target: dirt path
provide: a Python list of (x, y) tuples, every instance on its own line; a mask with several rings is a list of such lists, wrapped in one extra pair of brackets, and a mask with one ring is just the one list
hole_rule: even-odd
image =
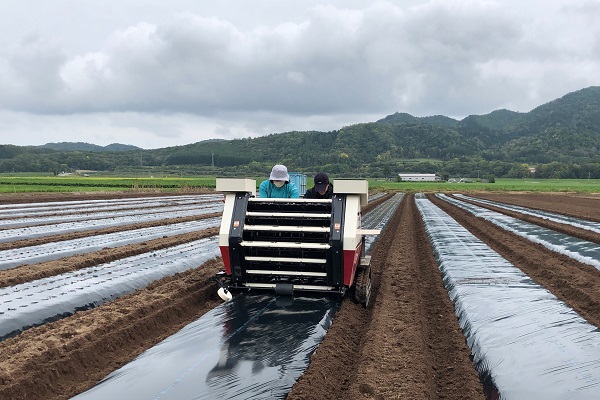
[[(312, 358), (310, 366), (292, 389), (288, 399), (484, 399), (485, 395), (469, 357), (469, 353), (428, 242), (413, 197), (408, 195), (372, 250), (375, 298), (372, 308), (365, 309), (349, 299), (345, 300), (324, 340)], [(157, 281), (148, 287), (92, 310), (77, 313), (65, 319), (28, 330), (17, 337), (0, 342), (0, 399), (65, 399), (90, 387), (103, 377), (218, 304), (209, 278), (222, 267), (219, 260), (214, 260), (196, 269)], [(504, 231), (447, 203), (430, 198), (473, 233), (596, 326), (600, 328), (600, 271)], [(105, 256), (119, 258), (149, 246), (168, 246), (192, 239), (185, 234), (132, 248), (104, 249), (109, 253), (84, 255), (79, 261), (60, 261), (18, 268), (23, 277), (0, 274), (0, 281), (5, 285), (38, 278), (37, 271), (49, 276), (62, 272), (61, 265), (70, 269), (101, 262)], [(492, 195), (481, 197), (548, 210), (591, 220), (592, 213), (597, 219), (598, 199), (568, 195), (552, 195), (552, 202), (539, 195)], [(80, 199), (61, 195), (60, 200)]]

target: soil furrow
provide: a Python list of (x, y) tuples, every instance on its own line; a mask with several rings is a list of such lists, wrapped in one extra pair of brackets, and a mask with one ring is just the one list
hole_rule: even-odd
[[(348, 386), (355, 380), (356, 372), (355, 365), (364, 342), (369, 339), (367, 330), (370, 319), (371, 310), (365, 308), (349, 299), (345, 299), (335, 317), (332, 325), (315, 353), (311, 356), (311, 364), (299, 379), (287, 396), (287, 400), (306, 399), (338, 399), (344, 397)], [(372, 260), (371, 264), (373, 276), (373, 291), (371, 303), (376, 302), (381, 279), (381, 265), (377, 260), (385, 258), (390, 249), (387, 243), (393, 239), (396, 233), (396, 227), (400, 224), (401, 214), (398, 210), (390, 220), (371, 251)], [(401, 204), (398, 209), (402, 208)]]
[(366, 342), (357, 364), (357, 378), (350, 387), (350, 398), (401, 399), (484, 399), (483, 389), (470, 358), (470, 352), (454, 314), (454, 308), (443, 285), (441, 276), (412, 195), (407, 195), (401, 211), (401, 218), (392, 241), (388, 243), (389, 253), (380, 262), (383, 267), (381, 285), (369, 329), (370, 340)]

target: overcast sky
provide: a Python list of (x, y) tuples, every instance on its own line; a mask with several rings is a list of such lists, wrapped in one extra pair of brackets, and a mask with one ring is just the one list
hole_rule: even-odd
[(295, 130), (331, 131), (355, 123), (375, 121), (395, 112), (406, 112), (416, 116), (444, 115), (459, 119), (503, 108), (524, 112), (575, 90), (600, 84), (600, 0), (469, 0), (395, 1), (221, 0), (217, 1), (149, 0), (24, 0), (0, 2), (0, 144), (39, 145), (50, 142), (78, 141), (104, 145), (112, 143), (132, 144), (146, 149), (191, 144), (205, 139), (251, 137)]

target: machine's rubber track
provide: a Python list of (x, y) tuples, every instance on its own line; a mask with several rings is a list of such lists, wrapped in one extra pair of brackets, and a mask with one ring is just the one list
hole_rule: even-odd
[(371, 270), (370, 265), (362, 265), (358, 267), (356, 274), (355, 283), (354, 298), (357, 302), (361, 304), (366, 308), (369, 306), (370, 302), (372, 284), (371, 275)]

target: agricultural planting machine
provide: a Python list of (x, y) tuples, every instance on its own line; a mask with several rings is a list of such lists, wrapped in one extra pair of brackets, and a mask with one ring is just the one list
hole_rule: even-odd
[(333, 199), (302, 199), (256, 198), (256, 181), (251, 179), (224, 179), (218, 178), (215, 190), (224, 193), (225, 201), (219, 236), (219, 245), (225, 269), (215, 279), (219, 286), (219, 295), (225, 300), (231, 299), (231, 290), (269, 290), (281, 295), (292, 295), (297, 291), (307, 291), (343, 294), (351, 288), (357, 301), (368, 306), (371, 290), (371, 278), (370, 257), (365, 255), (364, 235), (379, 234), (379, 230), (361, 230), (361, 209), (368, 202), (368, 182), (364, 180), (335, 180)]

